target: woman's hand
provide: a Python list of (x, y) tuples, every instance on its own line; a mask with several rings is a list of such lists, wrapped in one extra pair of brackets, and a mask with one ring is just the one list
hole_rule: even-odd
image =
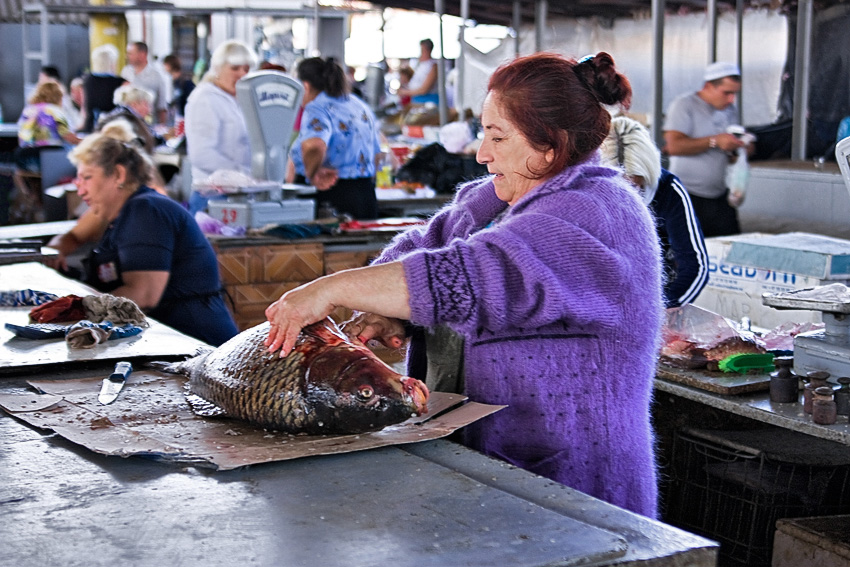
[(375, 339), (388, 348), (399, 348), (404, 344), (405, 332), (402, 321), (396, 318), (390, 318), (370, 313), (358, 313), (351, 319), (343, 324), (343, 329), (349, 337), (355, 337), (365, 344), (368, 340)]
[[(337, 307), (346, 307), (354, 311), (369, 313), (379, 313), (385, 317), (406, 320), (410, 318), (409, 297), (403, 267), (398, 261), (385, 264), (345, 270), (327, 275), (289, 291), (266, 309), (265, 314), (271, 325), (265, 344), (271, 352), (281, 350), (281, 356), (286, 356), (292, 349), (302, 328), (326, 317)], [(393, 334), (403, 335), (398, 326), (381, 327), (382, 332), (372, 335), (364, 334), (376, 332), (371, 326), (366, 332), (362, 328), (359, 333), (367, 340), (378, 335), (389, 337)], [(396, 342), (387, 338), (389, 344)]]
[(310, 324), (321, 320), (329, 315), (336, 306), (327, 300), (326, 288), (329, 284), (327, 278), (319, 278), (283, 294), (280, 299), (271, 304), (264, 312), (270, 324), (269, 335), (264, 343), (272, 353), (280, 349), (280, 356), (285, 357), (292, 349), (302, 328)]
[(316, 187), (317, 190), (322, 191), (328, 190), (336, 184), (339, 178), (337, 169), (321, 166), (311, 178), (312, 185)]

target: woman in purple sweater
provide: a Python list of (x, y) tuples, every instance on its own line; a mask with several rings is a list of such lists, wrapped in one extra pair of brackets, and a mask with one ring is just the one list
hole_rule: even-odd
[[(649, 408), (662, 311), (659, 245), (649, 213), (618, 172), (601, 164), (598, 149), (608, 132), (611, 117), (601, 104), (627, 106), (632, 89), (605, 52), (576, 62), (557, 55), (539, 53), (503, 65), (491, 76), (481, 118), (485, 134), (477, 158), (492, 174), (460, 187), (454, 200), (427, 223), (397, 236), (373, 266), (335, 273), (288, 292), (265, 311), (272, 326), (267, 341), (270, 350), (288, 354), (301, 328), (343, 306), (362, 312), (346, 329), (363, 340), (375, 338), (399, 346), (403, 320), (426, 330), (424, 342), (413, 340), (409, 354), (410, 374), (423, 378), (422, 351), (432, 358), (435, 343), (458, 346), (456, 354), (440, 358), (460, 361), (465, 393), (474, 401), (508, 407), (463, 429), (465, 445), (630, 510), (655, 518), (657, 491)], [(443, 375), (454, 372), (441, 364)]]

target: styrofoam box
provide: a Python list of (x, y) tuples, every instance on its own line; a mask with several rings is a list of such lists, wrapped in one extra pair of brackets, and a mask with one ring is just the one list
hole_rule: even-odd
[(249, 228), (258, 228), (270, 224), (281, 224), (307, 222), (315, 219), (315, 199), (286, 199), (281, 201), (232, 202), (217, 200), (211, 200), (208, 204), (209, 215), (229, 226)]
[(774, 309), (762, 303), (762, 294), (784, 292), (834, 283), (850, 284), (850, 241), (806, 233), (767, 234), (761, 233), (750, 233), (735, 236), (706, 238), (706, 246), (709, 257), (709, 281), (694, 304), (736, 321), (748, 316), (754, 326), (770, 329), (787, 322), (822, 322), (821, 312), (815, 311)]

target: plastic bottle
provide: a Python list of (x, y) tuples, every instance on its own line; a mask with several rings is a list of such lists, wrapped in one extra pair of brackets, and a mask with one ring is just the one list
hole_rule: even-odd
[(837, 411), (832, 388), (829, 386), (822, 386), (815, 389), (812, 406), (812, 419), (814, 423), (824, 425), (831, 425), (835, 423), (837, 418)]
[(383, 156), (376, 172), (376, 186), (379, 188), (388, 188), (392, 186), (393, 182), (393, 175), (392, 158), (388, 148), (383, 152)]
[(789, 356), (774, 357), (774, 363), (776, 370), (770, 374), (770, 402), (787, 403), (797, 402), (799, 398), (799, 377), (792, 371), (793, 357)]

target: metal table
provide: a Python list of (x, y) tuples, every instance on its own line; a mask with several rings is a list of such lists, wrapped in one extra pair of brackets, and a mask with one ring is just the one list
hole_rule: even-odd
[[(532, 566), (574, 565), (715, 566), (717, 549), (713, 542), (626, 511), (445, 440), (276, 462), (224, 471), (158, 462), (142, 457), (105, 456), (90, 451), (48, 431), (38, 431), (0, 410), (0, 543), (0, 565), (30, 566), (55, 565), (278, 565), (311, 567), (501, 565)], [(0, 394), (28, 392), (27, 380), (38, 376), (52, 379), (75, 378), (99, 369), (106, 376), (115, 362), (97, 351), (82, 369), (59, 355), (36, 366), (20, 363), (0, 374)], [(4, 281), (37, 284), (63, 293), (74, 284), (38, 265), (0, 266)], [(0, 344), (0, 351), (12, 349), (8, 341)]]
[(813, 423), (811, 416), (804, 413), (802, 403), (793, 404), (775, 403), (771, 402), (767, 391), (730, 396), (712, 393), (701, 389), (656, 378), (654, 385), (657, 398), (661, 392), (686, 399), (714, 408), (764, 423), (850, 446), (850, 425), (847, 416), (840, 416), (836, 424), (826, 426)]
[[(196, 565), (285, 565), (289, 566), (426, 565), (643, 565), (648, 566), (715, 565), (716, 548), (712, 542), (614, 507), (558, 484), (488, 458), (446, 440), (275, 463), (222, 472), (157, 463), (138, 457), (125, 459), (92, 453), (48, 432), (37, 431), (0, 412), (0, 494), (2, 565)], [(8, 392), (23, 384), (0, 379), (0, 390)]]

